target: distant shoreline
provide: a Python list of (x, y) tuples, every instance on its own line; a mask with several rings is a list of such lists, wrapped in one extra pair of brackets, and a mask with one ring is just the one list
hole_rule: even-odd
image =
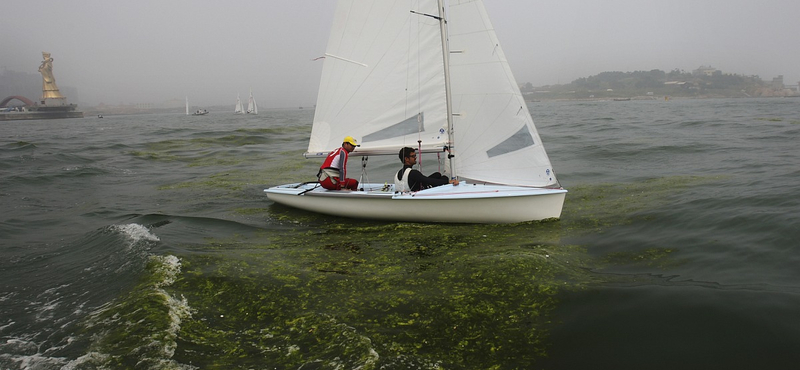
[(768, 97), (760, 96), (756, 97), (738, 96), (668, 96), (657, 96), (653, 97), (649, 96), (636, 96), (624, 99), (607, 97), (581, 98), (567, 98), (559, 97), (547, 98), (547, 97), (531, 99), (526, 98), (525, 102), (558, 101), (613, 101), (617, 102), (632, 101), (658, 101), (681, 100), (728, 99), (768, 99), (791, 98), (800, 98), (800, 95), (780, 96), (772, 96)]

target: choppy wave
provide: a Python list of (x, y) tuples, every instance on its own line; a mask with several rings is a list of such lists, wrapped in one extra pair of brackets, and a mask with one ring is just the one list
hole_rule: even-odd
[[(125, 364), (148, 363), (148, 368), (189, 368), (170, 361), (175, 348), (175, 340), (182, 319), (190, 315), (191, 310), (185, 298), (172, 296), (164, 289), (173, 284), (180, 271), (181, 261), (174, 255), (154, 255), (149, 251), (161, 240), (148, 228), (139, 224), (120, 224), (102, 228), (74, 242), (64, 246), (61, 251), (44, 257), (31, 256), (18, 259), (15, 266), (26, 270), (38, 269), (49, 274), (59, 271), (72, 277), (69, 283), (50, 285), (46, 279), (29, 281), (30, 287), (21, 285), (14, 291), (4, 294), (0, 300), (0, 309), (4, 318), (0, 325), (0, 333), (7, 341), (0, 345), (0, 367), (16, 367), (28, 369), (59, 369), (116, 368), (121, 359), (112, 352), (118, 335), (122, 334), (129, 339), (138, 337), (139, 343), (126, 348), (140, 356), (135, 361)], [(136, 326), (140, 320), (153, 320), (156, 326), (139, 336), (126, 331)], [(23, 313), (13, 308), (28, 307)], [(119, 297), (118, 290), (129, 292)], [(75, 263), (83, 259), (83, 264)]]
[[(66, 368), (72, 369), (93, 368), (115, 368), (180, 369), (193, 369), (193, 366), (180, 364), (171, 359), (177, 346), (176, 339), (183, 319), (191, 316), (192, 310), (185, 297), (174, 297), (164, 289), (173, 284), (180, 271), (181, 264), (177, 256), (167, 256), (151, 256), (142, 281), (129, 292), (91, 313), (83, 325), (83, 331), (90, 333), (92, 338), (88, 353), (67, 364)], [(133, 235), (139, 235), (141, 230), (137, 229)]]
[(15, 151), (18, 150), (27, 150), (34, 149), (37, 147), (34, 143), (23, 141), (19, 141), (15, 142), (12, 142), (2, 145), (2, 149), (5, 150)]

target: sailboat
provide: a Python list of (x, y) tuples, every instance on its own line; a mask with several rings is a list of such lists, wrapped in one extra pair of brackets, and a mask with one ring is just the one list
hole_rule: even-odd
[[(209, 113), (207, 110), (203, 109), (199, 109), (194, 112), (190, 115), (197, 116), (199, 116), (208, 114)], [(189, 115), (189, 106), (188, 97), (187, 95), (185, 102), (186, 115)]]
[(245, 113), (252, 114), (258, 114), (258, 111), (256, 103), (252, 94), (252, 90), (250, 90), (250, 96), (249, 96), (247, 112)]
[(412, 147), (429, 156), (436, 154), (447, 176), (461, 180), (458, 186), (449, 184), (413, 192), (395, 192), (392, 177), (376, 183), (361, 184), (358, 191), (323, 189), (316, 181), (275, 186), (264, 190), (268, 198), (276, 203), (324, 214), (380, 220), (422, 222), (468, 223), (510, 223), (559, 218), (567, 191), (561, 187), (481, 0), (450, 1), (446, 8), (443, 0), (411, 0), (387, 2), (339, 0), (325, 57), (314, 119), (306, 156), (322, 158), (340, 145), (345, 136), (354, 136), (361, 145), (349, 156), (391, 155), (395, 159), (402, 147)]
[(243, 106), (240, 99), (239, 95), (237, 93), (237, 98), (235, 107), (234, 112), (234, 114), (242, 114), (244, 113)]

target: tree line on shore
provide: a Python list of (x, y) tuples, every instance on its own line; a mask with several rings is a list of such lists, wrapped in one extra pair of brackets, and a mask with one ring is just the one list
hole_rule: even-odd
[(735, 74), (723, 74), (718, 71), (708, 74), (695, 72), (691, 73), (677, 69), (667, 72), (655, 69), (650, 71), (618, 72), (603, 72), (592, 76), (579, 78), (567, 84), (535, 87), (528, 83), (521, 86), (521, 91), (527, 96), (532, 96), (532, 99), (547, 98), (566, 99), (611, 98), (655, 97), (660, 96), (685, 97), (749, 97), (794, 96), (798, 95), (796, 90), (785, 88), (781, 77), (769, 82), (764, 81), (758, 76), (747, 76)]

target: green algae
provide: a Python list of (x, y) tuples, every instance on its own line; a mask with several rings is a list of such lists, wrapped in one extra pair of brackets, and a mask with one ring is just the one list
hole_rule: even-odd
[(704, 185), (722, 180), (723, 176), (673, 176), (652, 179), (631, 183), (601, 184), (588, 184), (571, 187), (566, 199), (561, 221), (566, 227), (575, 232), (599, 232), (613, 226), (628, 224), (637, 216), (638, 212), (668, 206), (670, 201), (683, 190), (696, 186)]
[[(555, 307), (561, 284), (553, 280), (556, 275), (564, 275), (565, 260), (577, 261), (580, 248), (558, 247), (547, 253), (543, 248), (511, 247), (489, 250), (474, 241), (487, 239), (486, 230), (470, 233), (461, 228), (400, 225), (412, 233), (385, 233), (392, 227), (368, 226), (345, 235), (338, 224), (328, 233), (304, 235), (302, 242), (285, 239), (285, 248), (267, 253), (246, 252), (240, 258), (203, 256), (186, 263), (187, 274), (174, 287), (185, 294), (197, 313), (182, 327), (180, 348), (193, 349), (191, 353), (213, 353), (212, 366), (245, 367), (243, 359), (258, 355), (279, 367), (295, 368), (318, 360), (332, 365), (319, 368), (399, 368), (400, 361), (436, 366), (462, 368), (487, 368), (500, 363), (530, 364), (545, 353), (549, 323), (547, 316)], [(437, 235), (436, 241), (423, 240), (433, 233)], [(175, 357), (182, 362), (180, 352)]]
[[(263, 146), (283, 135), (298, 130), (305, 132), (307, 128), (289, 129), (243, 129), (235, 130), (235, 134), (213, 137), (167, 140), (146, 144), (147, 149), (129, 152), (132, 156), (146, 160), (180, 163), (188, 167), (228, 168), (228, 170), (185, 181), (166, 184), (157, 187), (158, 190), (176, 190), (211, 191), (217, 193), (212, 197), (220, 197), (219, 192), (224, 191), (230, 196), (257, 185), (309, 181), (316, 180), (317, 164), (303, 158), (301, 149), (268, 155), (257, 151), (240, 152), (236, 150), (232, 151), (225, 149), (253, 146)], [(261, 171), (238, 170), (235, 167), (255, 162), (263, 164)], [(281, 160), (274, 160), (273, 155)]]
[(254, 145), (262, 145), (267, 143), (267, 140), (261, 136), (246, 134), (248, 135), (228, 135), (222, 136), (185, 139), (166, 140), (157, 142), (150, 143), (146, 146), (153, 151), (166, 151), (185, 150), (189, 149), (194, 150), (213, 147), (236, 147)]
[[(647, 220), (646, 211), (668, 206), (674, 196), (691, 187), (721, 180), (717, 177), (678, 176), (653, 179), (635, 183), (582, 185), (571, 188), (561, 219), (505, 225), (451, 225), (338, 220), (277, 205), (232, 209), (233, 214), (268, 219), (282, 228), (266, 230), (258, 235), (209, 238), (204, 250), (220, 252), (180, 256), (185, 266), (179, 280), (168, 289), (173, 296), (185, 296), (194, 313), (182, 323), (173, 360), (206, 368), (252, 368), (267, 364), (277, 368), (444, 369), (449, 368), (526, 369), (547, 355), (549, 334), (562, 292), (623, 281), (626, 277), (593, 272), (613, 265), (663, 270), (680, 265), (677, 248), (653, 248), (642, 251), (627, 251), (592, 257), (585, 246), (568, 244), (565, 240)], [(258, 175), (229, 173), (215, 185), (198, 181), (190, 185), (204, 192), (221, 188), (244, 189)]]
[(240, 165), (248, 161), (240, 157), (236, 157), (227, 155), (220, 155), (218, 154), (213, 156), (196, 159), (187, 166), (192, 167), (228, 167)]
[(247, 207), (249, 208), (242, 208), (234, 209), (233, 212), (240, 215), (262, 215), (267, 213), (268, 212), (268, 208), (260, 207), (262, 208)]
[(235, 166), (247, 163), (252, 160), (252, 155), (243, 155), (233, 152), (227, 151), (227, 149), (268, 144), (268, 140), (254, 131), (250, 132), (237, 130), (241, 134), (187, 139), (168, 140), (150, 143), (146, 145), (146, 150), (130, 151), (132, 156), (147, 160), (166, 162), (183, 162), (189, 167)]
[(202, 167), (225, 166), (233, 166), (240, 165), (244, 163), (248, 163), (247, 159), (242, 157), (224, 153), (214, 153), (202, 152), (189, 156), (160, 151), (131, 151), (131, 155), (142, 159), (166, 162), (182, 162), (186, 163), (188, 167)]
[[(196, 313), (182, 327), (176, 361), (202, 363), (210, 367), (249, 368), (254, 357), (283, 369), (314, 365), (318, 368), (406, 368), (412, 364), (414, 368), (527, 368), (546, 354), (548, 333), (553, 324), (550, 316), (557, 306), (559, 293), (565, 289), (580, 289), (590, 278), (583, 267), (588, 261), (583, 247), (546, 243), (554, 238), (559, 222), (535, 222), (512, 225), (435, 225), (406, 223), (332, 222), (307, 231), (300, 229), (270, 235), (271, 243), (260, 248), (251, 244), (245, 251), (239, 242), (229, 245), (225, 256), (185, 256), (185, 274), (173, 288), (187, 297)], [(198, 360), (197, 353), (208, 355)], [(238, 248), (241, 254), (230, 254)]]
[(180, 369), (185, 367), (171, 359), (176, 349), (176, 340), (181, 321), (191, 316), (191, 311), (185, 299), (172, 296), (163, 289), (172, 284), (180, 268), (180, 264), (174, 256), (159, 257), (154, 256), (148, 261), (141, 279), (133, 288), (119, 298), (92, 313), (84, 324), (84, 331), (91, 333), (90, 356), (85, 356), (79, 363), (77, 368), (113, 368), (117, 369), (140, 368)]
[(227, 172), (215, 174), (208, 177), (192, 181), (188, 181), (174, 184), (164, 185), (157, 188), (160, 190), (188, 189), (196, 190), (201, 189), (206, 189), (223, 190), (227, 192), (235, 193), (240, 191), (250, 184), (245, 180), (253, 178), (247, 172), (241, 171), (227, 171)]
[(649, 248), (641, 251), (627, 251), (610, 253), (603, 257), (602, 262), (610, 265), (617, 266), (629, 265), (636, 266), (658, 267), (660, 269), (664, 269), (678, 266), (686, 262), (684, 260), (672, 258), (672, 254), (677, 250), (670, 248)]
[[(277, 165), (270, 163), (275, 161), (265, 161), (265, 172), (258, 172), (239, 170), (229, 170), (182, 182), (160, 185), (157, 190), (176, 190), (180, 189), (224, 191), (233, 194), (237, 193), (244, 189), (250, 188), (257, 185), (307, 181), (315, 179), (314, 175), (317, 170), (313, 163), (302, 159), (299, 160), (286, 160)], [(239, 158), (226, 162), (225, 158), (219, 159), (195, 158), (186, 167), (203, 166), (220, 166), (229, 167), (254, 160), (250, 158)], [(292, 174), (290, 175), (278, 175), (280, 174)]]
[(25, 141), (16, 141), (16, 142), (5, 144), (9, 147), (24, 148), (30, 147), (31, 148), (36, 148), (36, 145), (33, 143)]
[(136, 157), (144, 159), (160, 161), (178, 161), (181, 157), (173, 154), (169, 154), (161, 152), (153, 151), (133, 151), (129, 153)]

